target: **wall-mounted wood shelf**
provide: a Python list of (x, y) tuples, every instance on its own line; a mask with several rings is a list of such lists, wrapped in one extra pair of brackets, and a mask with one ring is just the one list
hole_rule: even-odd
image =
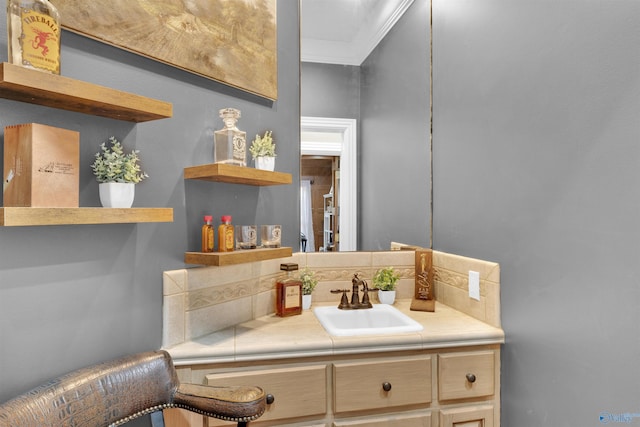
[(207, 253), (199, 252), (185, 252), (185, 263), (212, 266), (224, 266), (272, 259), (288, 257), (292, 257), (292, 248), (288, 247), (283, 247), (279, 248), (261, 248), (220, 253), (222, 252)]
[(184, 168), (184, 178), (218, 182), (253, 185), (258, 186), (280, 185), (292, 183), (292, 175), (287, 173), (267, 171), (253, 168), (234, 165), (222, 164), (206, 164), (204, 165), (194, 166)]
[[(260, 186), (292, 184), (292, 175), (287, 173), (268, 171), (247, 167), (219, 163), (217, 164), (208, 164), (184, 168), (184, 179), (189, 179)], [(232, 252), (216, 252), (212, 253), (190, 252), (185, 252), (185, 263), (212, 266), (224, 266), (293, 256), (291, 247), (282, 247), (280, 248), (260, 248), (248, 250), (240, 250)]]
[(20, 207), (6, 207), (0, 209), (0, 226), (33, 226), (56, 225), (101, 224), (134, 223), (157, 222), (173, 222), (173, 208), (104, 208), (98, 207), (76, 208), (42, 208)]
[(142, 122), (172, 117), (172, 104), (165, 102), (76, 80), (62, 76), (30, 69), (7, 63), (2, 63), (0, 70), (0, 97), (8, 99), (93, 115), (133, 122)]

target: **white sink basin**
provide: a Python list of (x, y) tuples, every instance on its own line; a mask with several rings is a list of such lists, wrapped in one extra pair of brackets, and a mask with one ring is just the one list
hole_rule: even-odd
[(328, 333), (335, 336), (352, 336), (401, 333), (421, 331), (423, 326), (390, 305), (382, 304), (375, 304), (372, 309), (341, 310), (334, 306), (318, 307), (314, 308), (314, 314)]

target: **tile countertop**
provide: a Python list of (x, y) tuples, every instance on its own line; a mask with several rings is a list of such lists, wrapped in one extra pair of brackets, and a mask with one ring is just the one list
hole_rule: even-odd
[[(176, 366), (241, 361), (280, 359), (288, 358), (410, 350), (433, 349), (475, 345), (498, 344), (504, 343), (504, 333), (502, 329), (491, 326), (438, 302), (434, 313), (409, 310), (411, 300), (397, 300), (393, 306), (423, 325), (424, 329), (418, 332), (389, 335), (377, 335), (353, 337), (335, 337), (328, 334), (313, 313), (312, 309), (303, 311), (302, 315), (281, 318), (273, 314), (250, 321), (165, 349), (170, 353)], [(314, 306), (331, 304), (314, 304)]]

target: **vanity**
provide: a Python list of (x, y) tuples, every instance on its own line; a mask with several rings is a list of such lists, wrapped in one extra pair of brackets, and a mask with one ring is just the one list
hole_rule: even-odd
[[(267, 411), (251, 426), (369, 426), (490, 427), (500, 425), (500, 349), (505, 337), (499, 323), (499, 266), (493, 263), (434, 252), (436, 312), (411, 311), (413, 252), (393, 251), (377, 253), (296, 254), (285, 260), (312, 268), (322, 280), (314, 293), (313, 307), (337, 305), (338, 301), (329, 288), (340, 286), (356, 270), (364, 277), (370, 277), (377, 266), (393, 265), (402, 275), (394, 308), (422, 325), (423, 330), (403, 333), (350, 336), (335, 336), (328, 333), (311, 310), (305, 310), (302, 315), (282, 318), (273, 315), (268, 305), (273, 302), (271, 286), (279, 274), (275, 269), (278, 260), (262, 261), (243, 269), (248, 278), (233, 276), (240, 271), (224, 271), (207, 268), (165, 272), (165, 348), (172, 354), (180, 380), (213, 385), (257, 385), (263, 387), (268, 396)], [(165, 415), (167, 426), (224, 426), (233, 424), (172, 408)], [(480, 272), (480, 300), (469, 299), (465, 279), (469, 270)], [(243, 306), (250, 319), (235, 322), (242, 310)], [(231, 290), (244, 289), (245, 296), (230, 297)], [(202, 320), (215, 330), (203, 334)]]

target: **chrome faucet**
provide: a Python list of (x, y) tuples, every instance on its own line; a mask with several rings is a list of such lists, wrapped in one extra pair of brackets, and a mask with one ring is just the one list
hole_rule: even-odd
[[(359, 278), (357, 274), (354, 274), (352, 281), (352, 290), (351, 303), (345, 294), (350, 291), (347, 289), (334, 289), (329, 292), (334, 293), (342, 293), (342, 297), (339, 305), (338, 306), (339, 309), (365, 309), (372, 308), (368, 293), (369, 289), (367, 282)], [(361, 302), (359, 298), (359, 288), (361, 284), (363, 293), (362, 300)]]

